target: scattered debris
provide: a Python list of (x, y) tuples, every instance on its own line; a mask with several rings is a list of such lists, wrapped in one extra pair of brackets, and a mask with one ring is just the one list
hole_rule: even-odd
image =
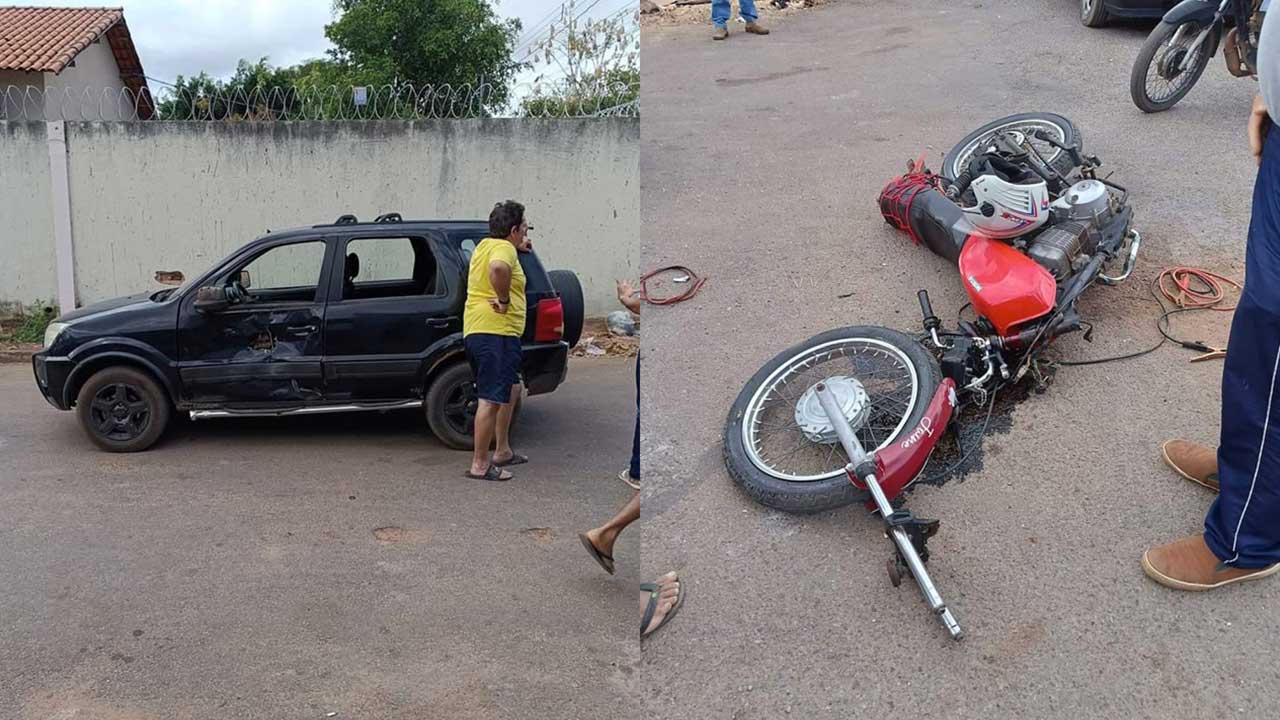
[[(640, 278), (639, 282), (640, 296), (647, 303), (651, 305), (670, 305), (688, 300), (695, 296), (705, 283), (707, 278), (700, 277), (690, 268), (680, 265), (671, 265), (644, 273)], [(665, 275), (671, 273), (677, 273), (676, 277), (670, 279), (675, 283), (688, 283), (688, 286), (678, 293), (666, 296), (657, 295), (648, 287), (651, 281), (656, 287), (661, 288)]]
[(632, 357), (638, 353), (639, 347), (639, 342), (637, 337), (616, 336), (606, 333), (602, 335), (583, 337), (571, 352), (572, 357), (599, 357), (603, 356)]
[(533, 527), (522, 529), (520, 533), (540, 543), (548, 543), (555, 539), (554, 531), (549, 527)]
[(422, 542), (425, 538), (423, 532), (404, 528), (396, 526), (387, 526), (374, 529), (373, 534), (374, 538), (379, 542), (383, 544), (390, 544), (406, 542)]
[(635, 336), (621, 336), (612, 334), (606, 318), (588, 318), (584, 323), (583, 332), (578, 343), (571, 351), (571, 357), (633, 357), (639, 352), (639, 338)]
[(606, 322), (610, 334), (617, 336), (626, 336), (628, 337), (636, 335), (638, 328), (638, 324), (632, 313), (626, 310), (621, 310), (610, 313), (607, 317)]
[(656, 3), (651, 0), (641, 0), (640, 5), (640, 12), (643, 14), (647, 14), (659, 12), (660, 8)]

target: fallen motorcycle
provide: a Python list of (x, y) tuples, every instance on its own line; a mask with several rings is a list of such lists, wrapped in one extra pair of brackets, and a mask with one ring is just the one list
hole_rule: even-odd
[[(817, 512), (860, 502), (880, 513), (896, 551), (886, 566), (894, 586), (909, 572), (952, 636), (959, 639), (963, 633), (926, 573), (927, 541), (939, 528), (938, 521), (918, 518), (890, 503), (918, 478), (958, 409), (968, 406), (985, 407), (988, 421), (998, 390), (1039, 372), (1037, 357), (1058, 336), (1092, 327), (1078, 315), (1077, 298), (1095, 283), (1116, 284), (1131, 275), (1141, 243), (1123, 187), (1097, 175), (1100, 159), (1084, 154), (1080, 131), (1065, 117), (1048, 113), (1025, 113), (995, 120), (970, 133), (945, 156), (941, 174), (926, 169), (922, 159), (908, 164), (908, 172), (886, 184), (878, 200), (884, 221), (955, 265), (977, 317), (948, 330), (933, 312), (926, 290), (918, 291), (924, 330), (918, 337), (884, 327), (854, 326), (823, 332), (776, 355), (746, 383), (730, 410), (724, 436), (724, 457), (729, 474), (749, 495), (765, 505), (790, 512)], [(1106, 274), (1118, 262), (1119, 272)]]

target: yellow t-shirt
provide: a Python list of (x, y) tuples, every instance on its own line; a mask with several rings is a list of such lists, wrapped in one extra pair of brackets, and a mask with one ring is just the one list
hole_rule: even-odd
[[(526, 315), (525, 276), (518, 260), (516, 247), (505, 239), (486, 238), (477, 245), (471, 257), (468, 274), (467, 295), (463, 320), (463, 331), (464, 337), (473, 333), (483, 333), (518, 337), (523, 335)], [(505, 314), (496, 313), (489, 303), (489, 299), (499, 299), (489, 279), (489, 264), (496, 259), (511, 267), (510, 304)]]

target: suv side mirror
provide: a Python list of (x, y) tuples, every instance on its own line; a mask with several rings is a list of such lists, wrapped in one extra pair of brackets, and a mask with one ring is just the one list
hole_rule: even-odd
[(207, 286), (198, 288), (194, 305), (195, 309), (200, 312), (217, 312), (225, 309), (231, 304), (226, 295), (226, 288), (217, 286)]
[(245, 270), (242, 270), (237, 273), (236, 279), (244, 289), (252, 288), (251, 279), (249, 271)]

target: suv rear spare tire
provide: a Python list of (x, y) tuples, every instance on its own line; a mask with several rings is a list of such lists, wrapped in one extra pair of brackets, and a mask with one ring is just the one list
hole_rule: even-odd
[(574, 272), (567, 270), (551, 270), (548, 274), (551, 282), (561, 300), (564, 318), (563, 338), (571, 348), (576, 346), (581, 336), (584, 321), (585, 305), (583, 292), (579, 279)]
[(146, 373), (131, 367), (114, 366), (97, 371), (85, 382), (77, 395), (76, 410), (79, 421), (89, 437), (98, 447), (111, 452), (135, 452), (145, 450), (155, 443), (167, 427), (171, 414), (169, 398), (156, 381)]

